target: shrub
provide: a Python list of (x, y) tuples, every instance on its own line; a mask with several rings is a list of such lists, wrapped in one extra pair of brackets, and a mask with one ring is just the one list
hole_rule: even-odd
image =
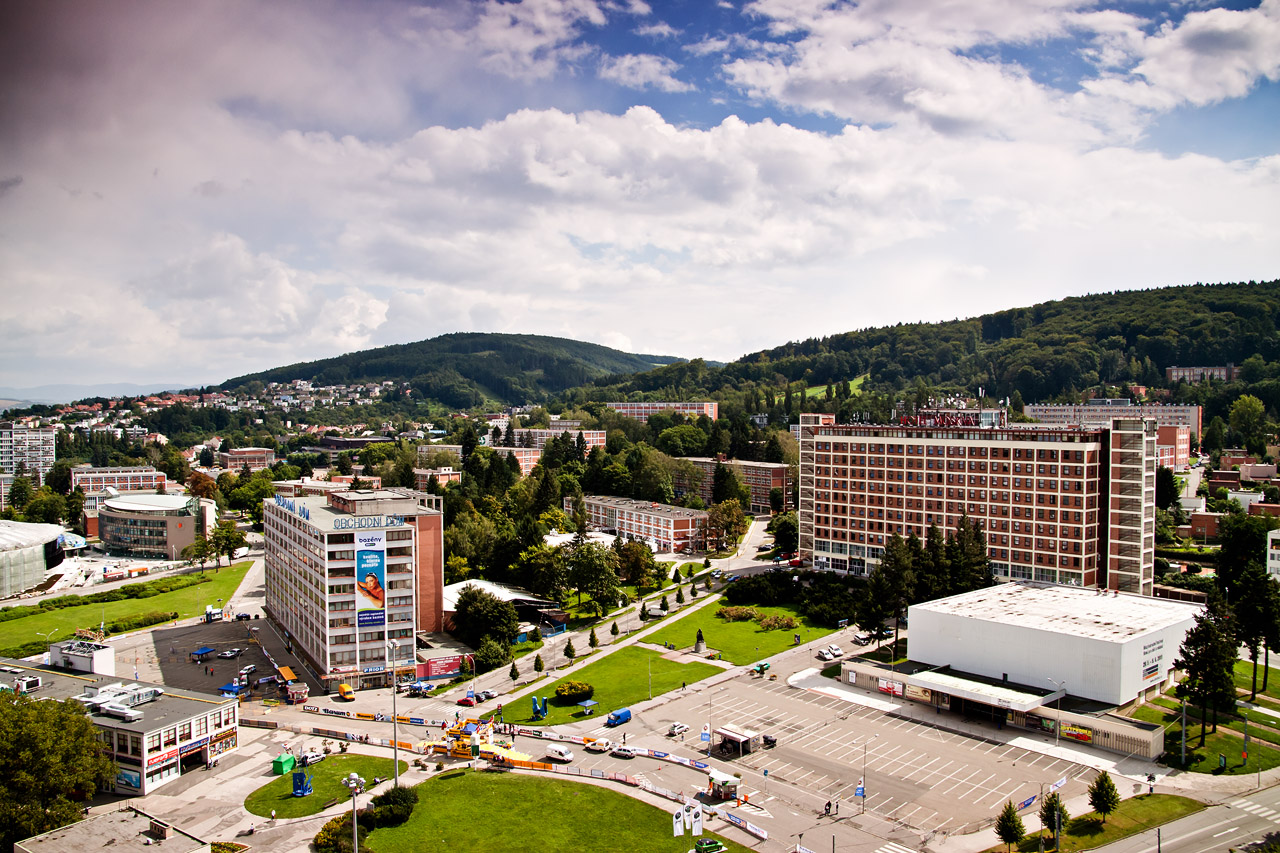
[(566, 645), (564, 651), (566, 658), (573, 659), (576, 657), (576, 651), (571, 639), (566, 642)]
[(534, 627), (528, 639), (532, 642), (540, 642), (543, 638), (539, 627)]
[[(332, 819), (325, 824), (313, 839), (313, 845), (316, 853), (352, 853), (351, 817), (349, 812)], [(362, 814), (358, 827), (360, 852), (368, 851), (366, 844), (368, 824), (366, 822), (369, 810), (365, 810)]]
[(685, 604), (685, 598), (683, 590), (683, 587), (677, 587), (677, 590), (675, 600), (677, 604)]
[(611, 628), (611, 635), (615, 637), (619, 635), (620, 631), (616, 621), (613, 621)]
[(589, 646), (594, 649), (598, 647), (599, 643), (594, 626), (590, 632), (589, 636), (588, 641)]
[(730, 606), (726, 607), (719, 607), (716, 616), (730, 622), (747, 621), (754, 621), (760, 618), (760, 614), (754, 607), (744, 606)]
[(361, 818), (361, 824), (367, 824), (369, 828), (398, 826), (409, 819), (419, 798), (416, 789), (409, 787), (394, 787), (384, 793), (372, 798), (371, 808), (364, 811)]
[(556, 688), (555, 694), (557, 698), (569, 702), (576, 702), (589, 699), (593, 696), (594, 688), (591, 684), (578, 681), (567, 681)]
[(797, 625), (796, 619), (788, 615), (768, 615), (758, 618), (757, 620), (763, 630), (767, 631), (776, 630), (793, 630)]

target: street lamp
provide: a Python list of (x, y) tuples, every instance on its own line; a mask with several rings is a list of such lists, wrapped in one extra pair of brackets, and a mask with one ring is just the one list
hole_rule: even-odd
[(1059, 745), (1060, 740), (1061, 718), (1061, 702), (1062, 696), (1065, 692), (1065, 680), (1060, 682), (1052, 678), (1047, 678), (1051, 683), (1058, 687), (1059, 693), (1056, 704), (1057, 716), (1057, 721), (1055, 725), (1055, 747)]
[(342, 784), (346, 786), (350, 790), (352, 798), (353, 849), (355, 851), (359, 850), (358, 839), (357, 814), (357, 795), (363, 788), (365, 784), (365, 780), (353, 771), (348, 777), (342, 780)]
[(861, 800), (861, 805), (860, 814), (865, 813), (865, 804), (867, 799), (866, 788), (866, 770), (867, 752), (869, 743), (879, 737), (878, 732), (864, 743), (864, 753), (862, 765), (862, 770), (861, 783), (863, 787), (863, 794)]
[[(46, 649), (44, 654), (48, 655), (48, 648), (50, 639), (53, 634), (57, 633), (59, 629), (56, 628), (48, 632), (42, 632), (36, 631), (35, 633), (43, 638)], [(51, 657), (49, 659), (51, 662)]]
[(396, 705), (396, 695), (398, 691), (397, 676), (397, 645), (388, 639), (387, 648), (390, 657), (392, 686), (393, 724), (393, 752), (394, 786), (398, 788), (398, 725)]

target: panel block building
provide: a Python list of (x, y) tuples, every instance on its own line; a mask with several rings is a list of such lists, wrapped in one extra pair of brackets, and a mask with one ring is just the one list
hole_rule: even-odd
[[(709, 514), (705, 511), (610, 496), (586, 495), (583, 500), (589, 523), (599, 529), (614, 530), (619, 535), (629, 536), (651, 543), (659, 552), (675, 552), (687, 547), (691, 549), (703, 549), (705, 542), (705, 525)], [(573, 498), (564, 498), (565, 513), (571, 514), (573, 510)]]
[(1093, 399), (1082, 405), (1029, 404), (1024, 407), (1024, 414), (1044, 424), (1067, 426), (1083, 426), (1108, 427), (1114, 418), (1130, 418), (1153, 419), (1158, 426), (1187, 426), (1198, 436), (1202, 434), (1202, 407), (1197, 405), (1167, 404), (1133, 404), (1127, 399)]
[(886, 541), (895, 533), (907, 538), (913, 532), (924, 541), (932, 524), (945, 536), (966, 515), (984, 531), (993, 572), (1000, 579), (1038, 581), (1152, 594), (1154, 559), (1156, 427), (1152, 420), (1118, 419), (1108, 428), (980, 427), (927, 427), (892, 425), (837, 425), (832, 415), (804, 414), (801, 421), (799, 511), (800, 553), (817, 567), (868, 575), (881, 558)]
[(36, 488), (43, 484), (44, 478), (55, 462), (55, 430), (51, 428), (31, 427), (17, 422), (0, 422), (0, 473), (11, 474), (25, 472)]
[(780, 488), (783, 492), (783, 511), (793, 509), (793, 481), (790, 466), (784, 463), (777, 463), (719, 459), (702, 457), (688, 457), (682, 460), (691, 463), (702, 472), (702, 477), (697, 485), (680, 480), (672, 484), (679, 495), (696, 488), (705, 505), (711, 506), (714, 475), (716, 464), (723, 464), (734, 472), (740, 482), (750, 489), (750, 511), (768, 514), (771, 510), (770, 493), (773, 488)]
[(713, 401), (689, 402), (612, 402), (605, 405), (623, 415), (645, 423), (651, 414), (676, 412), (693, 419), (705, 415), (712, 420), (718, 419), (718, 403)]

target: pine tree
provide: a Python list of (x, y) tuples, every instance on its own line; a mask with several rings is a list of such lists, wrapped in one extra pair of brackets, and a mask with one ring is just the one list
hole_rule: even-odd
[(1043, 799), (1039, 814), (1043, 829), (1049, 830), (1055, 836), (1055, 845), (1060, 844), (1059, 831), (1069, 823), (1069, 815), (1058, 793), (1054, 792), (1049, 794)]
[(1117, 809), (1120, 803), (1120, 795), (1114, 783), (1107, 772), (1101, 771), (1088, 789), (1089, 804), (1102, 817), (1105, 824), (1106, 817)]
[(514, 682), (518, 679), (519, 675), (519, 671), (517, 665), (513, 660), (509, 672), (509, 678)]
[(1018, 814), (1014, 805), (1011, 801), (1007, 801), (995, 824), (995, 831), (1000, 841), (1006, 844), (1006, 849), (1009, 850), (1013, 844), (1019, 843), (1026, 832), (1021, 818)]
[(588, 640), (589, 647), (593, 649), (598, 647), (599, 643), (594, 626), (590, 632)]
[(564, 651), (565, 657), (571, 660), (576, 657), (576, 649), (575, 651), (571, 638), (566, 643), (565, 649)]
[(677, 587), (675, 602), (678, 604), (685, 604), (685, 595), (684, 597), (683, 587)]
[(696, 599), (699, 595), (696, 583), (690, 583), (690, 594), (692, 599)]
[(544, 671), (545, 667), (543, 660), (540, 654), (537, 654), (534, 661), (534, 671), (540, 673)]
[(670, 606), (666, 595), (663, 595), (661, 599), (659, 604), (660, 608), (664, 613), (668, 611)]
[(612, 636), (616, 637), (619, 635), (620, 631), (616, 621), (615, 620), (612, 624), (610, 632)]

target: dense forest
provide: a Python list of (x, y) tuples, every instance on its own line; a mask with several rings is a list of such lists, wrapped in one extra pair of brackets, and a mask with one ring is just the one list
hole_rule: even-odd
[(481, 333), (456, 333), (418, 342), (361, 351), (319, 361), (300, 363), (231, 379), (221, 385), (225, 389), (235, 389), (256, 382), (288, 382), (299, 378), (323, 385), (348, 384), (388, 380), (405, 381), (421, 396), (455, 408), (471, 408), (492, 400), (504, 404), (519, 404), (544, 399), (550, 394), (585, 384), (603, 375), (632, 373), (675, 361), (673, 357), (630, 354), (599, 345), (555, 337)]

